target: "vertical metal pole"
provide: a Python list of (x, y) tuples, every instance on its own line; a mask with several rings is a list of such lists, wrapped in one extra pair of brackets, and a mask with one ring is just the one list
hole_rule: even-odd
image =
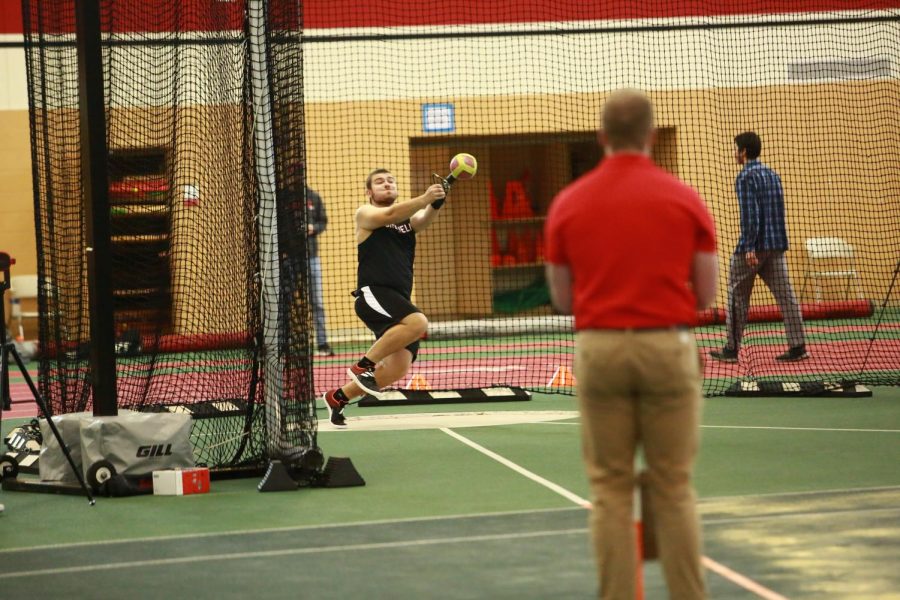
[(5, 280), (0, 280), (0, 421), (2, 421), (2, 411), (7, 411), (11, 409), (11, 397), (9, 383), (6, 326), (5, 305), (4, 298), (7, 287)]
[(82, 182), (86, 232), (91, 346), (90, 355), (93, 396), (93, 415), (98, 416), (113, 416), (117, 415), (116, 368), (115, 361), (111, 256), (107, 160), (106, 126), (99, 0), (75, 0), (79, 96)]

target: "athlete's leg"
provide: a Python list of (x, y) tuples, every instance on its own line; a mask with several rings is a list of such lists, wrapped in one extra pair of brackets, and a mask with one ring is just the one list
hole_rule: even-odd
[[(378, 362), (375, 369), (375, 378), (380, 389), (389, 386), (405, 377), (409, 370), (411, 365), (414, 360), (414, 356), (410, 349), (406, 347)], [(352, 380), (345, 385), (341, 389), (347, 399), (353, 399), (366, 393)]]
[(370, 347), (365, 356), (376, 364), (390, 356), (402, 350), (412, 343), (422, 338), (427, 329), (428, 321), (425, 315), (419, 311), (406, 316), (397, 324), (391, 327)]
[(413, 354), (406, 348), (404, 348), (388, 356), (379, 363), (375, 373), (377, 381), (380, 387), (384, 387), (389, 386), (404, 378), (408, 372), (413, 361)]

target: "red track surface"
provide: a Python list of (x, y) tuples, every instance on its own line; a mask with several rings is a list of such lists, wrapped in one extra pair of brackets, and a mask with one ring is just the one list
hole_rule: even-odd
[(788, 378), (802, 375), (820, 373), (832, 373), (838, 378), (865, 370), (866, 372), (898, 369), (897, 357), (900, 352), (900, 340), (880, 340), (873, 344), (868, 360), (864, 362), (869, 341), (856, 340), (807, 345), (809, 358), (803, 361), (784, 363), (776, 361), (774, 357), (786, 350), (786, 345), (754, 345), (741, 350), (739, 363), (722, 363), (706, 358), (705, 378), (713, 378), (784, 376)]
[[(404, 388), (413, 376), (423, 376), (432, 389), (445, 389), (490, 386), (494, 384), (536, 388), (546, 387), (559, 367), (572, 368), (571, 344), (557, 342), (517, 344), (518, 345), (446, 347), (429, 348), (413, 366), (408, 376), (397, 385)], [(742, 349), (739, 363), (722, 363), (706, 358), (705, 378), (749, 378), (769, 376), (781, 376), (787, 379), (818, 373), (833, 373), (835, 380), (864, 371), (896, 370), (900, 340), (877, 340), (872, 346), (867, 361), (863, 364), (870, 342), (866, 340), (852, 340), (808, 345), (810, 358), (796, 363), (782, 363), (775, 361), (775, 356), (784, 351), (785, 346), (776, 344), (754, 345)], [(156, 376), (148, 392), (149, 403), (170, 402), (176, 397), (180, 403), (212, 398), (241, 398), (247, 388), (247, 374), (240, 370), (226, 370), (232, 360), (209, 362), (227, 368), (220, 371), (204, 373), (176, 373)], [(315, 364), (315, 386), (317, 395), (327, 389), (343, 385), (347, 380), (346, 368), (358, 357), (354, 354), (344, 354)], [(4, 418), (30, 417), (36, 415), (36, 406), (27, 387), (17, 372), (13, 369), (11, 387), (12, 409), (3, 413)], [(546, 349), (544, 354), (529, 354), (525, 360), (511, 356), (481, 357), (442, 360), (439, 356), (452, 353), (500, 351), (514, 353), (524, 349), (533, 350)], [(144, 381), (137, 377), (120, 377), (119, 384), (126, 395), (137, 395)], [(722, 333), (706, 334), (700, 331), (699, 338), (724, 342)], [(854, 327), (818, 327), (818, 331), (844, 331), (861, 329)], [(184, 366), (175, 362), (166, 361), (166, 367)], [(773, 329), (772, 334), (783, 334), (783, 330)], [(765, 335), (769, 333), (756, 331), (752, 335)]]

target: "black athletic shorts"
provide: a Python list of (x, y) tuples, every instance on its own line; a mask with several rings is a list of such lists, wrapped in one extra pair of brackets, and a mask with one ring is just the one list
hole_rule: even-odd
[[(375, 335), (378, 340), (389, 328), (397, 324), (412, 313), (421, 312), (411, 301), (402, 294), (392, 288), (379, 286), (365, 286), (355, 292), (355, 311), (358, 316)], [(418, 340), (405, 347), (412, 353), (413, 362), (416, 360), (419, 348)]]

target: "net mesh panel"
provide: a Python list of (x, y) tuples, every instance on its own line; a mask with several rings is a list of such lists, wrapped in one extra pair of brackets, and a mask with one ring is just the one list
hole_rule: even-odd
[[(141, 2), (101, 0), (102, 63), (105, 85), (109, 177), (112, 277), (119, 409), (190, 412), (194, 417), (193, 438), (197, 462), (214, 468), (253, 465), (303, 452), (316, 444), (306, 284), (286, 285), (281, 271), (292, 271), (294, 281), (305, 282), (307, 249), (295, 232), (305, 230), (306, 216), (302, 195), (303, 101), (300, 16), (295, 4), (279, 0), (242, 3)], [(23, 2), (32, 138), (40, 281), (41, 390), (54, 414), (91, 410), (85, 219), (82, 198), (74, 2)], [(267, 114), (272, 144), (261, 152), (253, 129), (257, 110)], [(265, 24), (258, 57), (251, 54), (250, 24), (255, 17)], [(259, 183), (263, 171), (271, 173), (274, 198), (263, 199)], [(268, 103), (254, 103), (254, 76), (266, 92)], [(274, 251), (261, 252), (262, 240), (274, 241)]]
[[(397, 176), (402, 199), (420, 195), (436, 173), (446, 176), (451, 156), (464, 151), (477, 157), (480, 169), (474, 180), (457, 182), (436, 222), (418, 238), (414, 301), (430, 319), (429, 336), (409, 374), (395, 386), (429, 386), (436, 389), (512, 384), (540, 391), (569, 392), (574, 340), (569, 319), (553, 314), (543, 276), (543, 223), (555, 193), (602, 159), (595, 135), (600, 107), (609, 91), (626, 86), (647, 89), (655, 103), (660, 134), (653, 159), (699, 190), (714, 215), (719, 235), (721, 280), (715, 306), (696, 331), (704, 354), (725, 344), (726, 280), (741, 225), (734, 185), (739, 169), (733, 158), (733, 136), (755, 129), (763, 139), (762, 160), (779, 171), (784, 183), (790, 248), (786, 255), (794, 291), (804, 309), (808, 360), (786, 364), (773, 360), (788, 347), (774, 297), (757, 278), (739, 362), (706, 364), (705, 392), (719, 395), (737, 381), (856, 381), (871, 384), (900, 384), (900, 289), (891, 287), (900, 257), (900, 176), (895, 164), (900, 108), (900, 12), (890, 2), (692, 2), (621, 0), (609, 2), (372, 2), (318, 0), (304, 2), (304, 85), (310, 186), (323, 196), (330, 221), (320, 239), (328, 338), (337, 355), (316, 360), (316, 391), (345, 383), (346, 369), (374, 340), (356, 316), (350, 291), (356, 287), (355, 210), (366, 201), (363, 182), (372, 168), (387, 167)], [(842, 238), (853, 247), (852, 255), (815, 261), (806, 248), (808, 238)]]

